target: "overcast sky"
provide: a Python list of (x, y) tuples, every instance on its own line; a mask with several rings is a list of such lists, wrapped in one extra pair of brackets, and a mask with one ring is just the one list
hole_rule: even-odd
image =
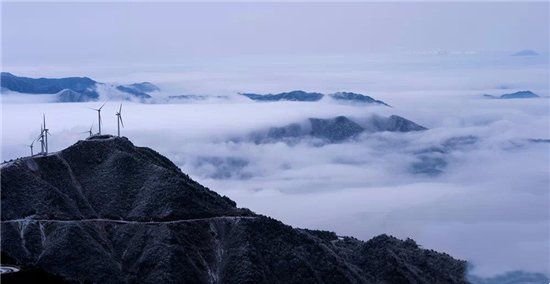
[[(139, 82), (146, 79), (160, 86), (162, 95), (207, 94), (231, 96), (227, 102), (201, 102), (194, 104), (150, 104), (124, 103), (125, 127), (122, 133), (138, 145), (150, 147), (166, 155), (193, 178), (257, 212), (277, 218), (293, 226), (329, 230), (366, 240), (379, 233), (389, 233), (402, 238), (411, 237), (427, 248), (436, 249), (476, 264), (475, 274), (488, 275), (519, 269), (549, 274), (549, 152), (547, 143), (530, 143), (529, 139), (549, 139), (548, 78), (548, 54), (530, 57), (509, 56), (516, 51), (529, 48), (541, 53), (548, 49), (548, 2), (530, 3), (456, 3), (201, 3), (2, 3), (2, 69), (26, 77), (89, 76), (101, 82)], [(2, 93), (2, 159), (8, 159), (28, 155), (27, 144), (35, 138), (43, 114), (47, 115), (52, 134), (50, 149), (58, 151), (83, 138), (97, 114), (87, 108), (100, 106), (95, 102), (66, 104), (42, 103), (54, 97)], [(421, 133), (383, 133), (361, 136), (357, 140), (320, 147), (301, 142), (297, 145), (234, 143), (232, 137), (245, 137), (250, 132), (307, 120), (311, 117), (327, 118), (341, 115), (364, 119), (371, 114), (400, 115), (431, 129)], [(236, 92), (282, 92), (297, 89), (322, 92), (355, 91), (388, 102), (393, 108), (342, 105), (332, 102), (255, 104), (238, 96)], [(425, 149), (433, 149), (456, 137), (477, 137), (480, 141), (445, 154), (446, 172), (437, 177), (413, 175), (408, 169)], [(214, 179), (209, 176), (215, 168), (197, 163), (204, 157), (238, 158), (247, 161), (242, 171), (251, 175), (246, 181), (237, 177)], [(482, 94), (499, 95), (529, 89), (543, 98), (526, 100), (482, 100)], [(115, 134), (117, 102), (107, 103), (104, 131)], [(402, 57), (380, 52), (401, 53), (427, 52), (445, 50), (459, 54)], [(111, 85), (100, 85), (101, 100), (107, 99)], [(483, 51), (504, 51), (490, 56)]]
[(548, 2), (530, 3), (471, 3), (261, 3), (49, 3), (9, 3), (2, 3), (2, 58), (4, 67), (21, 66), (101, 64), (119, 66), (129, 64), (179, 64), (202, 58), (236, 57), (249, 55), (264, 56), (359, 54), (374, 52), (419, 52), (435, 50), (464, 51), (512, 51), (527, 49), (543, 51), (548, 49)]

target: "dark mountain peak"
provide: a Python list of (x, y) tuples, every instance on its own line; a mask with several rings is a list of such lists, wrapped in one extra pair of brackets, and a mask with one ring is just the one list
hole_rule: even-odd
[(259, 101), (305, 101), (309, 102), (318, 101), (322, 99), (324, 95), (320, 93), (311, 92), (307, 92), (300, 90), (295, 90), (293, 91), (280, 93), (278, 94), (265, 94), (265, 95), (249, 93), (240, 93), (240, 95), (247, 97), (252, 100)]
[(350, 119), (344, 116), (337, 116), (337, 117), (328, 119), (310, 118), (309, 120), (311, 124), (311, 130), (310, 135), (314, 137), (325, 139), (331, 142), (338, 142), (343, 141), (356, 135), (357, 135), (365, 130), (358, 124)]
[(103, 135), (82, 140), (62, 151), (45, 156), (28, 157), (17, 161), (11, 166), (2, 167), (2, 219), (36, 218), (71, 219), (104, 218), (130, 220), (172, 220), (229, 215), (240, 215), (246, 212), (236, 208), (234, 202), (222, 197), (200, 185), (181, 172), (179, 168), (163, 156), (148, 148), (135, 146), (126, 138)]
[(383, 117), (375, 115), (367, 122), (366, 129), (372, 131), (378, 132), (379, 131), (402, 132), (421, 131), (428, 129), (412, 121), (397, 115), (392, 115), (388, 117)]
[[(2, 165), (1, 176), (2, 195), (1, 202), (1, 249), (3, 263), (22, 267), (23, 274), (14, 273), (8, 278), (14, 282), (41, 276), (47, 279), (96, 283), (362, 283), (465, 283), (466, 262), (452, 259), (448, 255), (422, 249), (411, 240), (403, 241), (384, 235), (367, 242), (347, 237), (336, 237), (335, 233), (293, 228), (269, 217), (257, 215), (246, 209), (239, 209), (228, 197), (223, 197), (192, 180), (168, 159), (151, 149), (136, 146), (126, 138), (107, 135), (97, 135), (78, 142), (64, 150), (44, 156), (22, 158)], [(339, 117), (332, 119), (333, 123), (349, 123), (348, 118)]]
[(389, 105), (382, 101), (374, 99), (372, 97), (356, 93), (350, 92), (336, 92), (338, 93), (331, 94), (330, 97), (335, 100), (339, 101), (356, 103), (377, 104), (381, 105), (390, 106)]

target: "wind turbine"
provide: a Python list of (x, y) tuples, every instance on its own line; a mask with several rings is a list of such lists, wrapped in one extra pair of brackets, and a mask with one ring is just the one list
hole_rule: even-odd
[(36, 140), (37, 140), (41, 142), (41, 153), (44, 153), (44, 129), (42, 123), (41, 125), (41, 129), (40, 134), (37, 138)]
[(48, 135), (52, 136), (51, 135), (48, 128), (46, 128), (46, 125), (45, 114), (43, 114), (43, 134), (45, 145), (45, 153), (47, 156), (48, 150)]
[(80, 132), (83, 133), (88, 133), (90, 138), (93, 134), (92, 130), (93, 128), (93, 122), (89, 130), (88, 131)]
[(33, 145), (36, 140), (33, 140), (31, 144), (26, 146), (30, 147), (31, 154), (31, 158), (34, 154), (33, 153)]
[(91, 108), (92, 109), (98, 112), (98, 126), (99, 124), (98, 128), (99, 130), (98, 134), (101, 135), (101, 110), (106, 103), (106, 101), (101, 107), (97, 109)]
[(122, 104), (120, 104), (120, 106), (119, 111), (115, 114), (117, 117), (117, 125), (118, 137), (120, 137), (120, 126), (121, 124), (123, 128), (124, 127), (122, 118), (121, 113)]

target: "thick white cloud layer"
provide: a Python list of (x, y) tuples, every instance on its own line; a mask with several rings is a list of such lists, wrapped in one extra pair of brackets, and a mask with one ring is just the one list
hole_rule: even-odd
[[(262, 66), (242, 67), (241, 73), (200, 71), (195, 77), (181, 76), (182, 72), (130, 74), (104, 78), (109, 82), (151, 81), (164, 87), (159, 96), (193, 93), (230, 95), (229, 100), (182, 104), (152, 104), (124, 103), (123, 115), (126, 126), (121, 132), (137, 145), (150, 147), (166, 155), (192, 177), (210, 188), (235, 200), (241, 206), (279, 219), (294, 226), (330, 230), (364, 239), (386, 232), (401, 238), (410, 237), (425, 247), (447, 252), (456, 257), (471, 261), (475, 265), (474, 274), (490, 275), (516, 269), (549, 273), (549, 229), (550, 143), (530, 143), (528, 139), (550, 139), (550, 108), (548, 96), (548, 66), (545, 58), (536, 60), (511, 58), (502, 61), (478, 61), (460, 56), (438, 58), (448, 61), (442, 70), (430, 70), (437, 58), (417, 59), (392, 73), (387, 67), (376, 68), (360, 60), (356, 66), (349, 57), (335, 72), (328, 72), (325, 65), (310, 69), (311, 63), (296, 64), (285, 77), (281, 67), (255, 74)], [(80, 132), (87, 131), (97, 114), (88, 107), (97, 107), (101, 103), (47, 103), (34, 101), (35, 96), (10, 94), (2, 96), (2, 155), (5, 160), (29, 154), (26, 146), (38, 133), (42, 113), (46, 114), (52, 134), (50, 149), (60, 150), (87, 136)], [(384, 115), (398, 114), (431, 129), (425, 132), (364, 134), (348, 142), (320, 146), (306, 139), (295, 145), (277, 143), (257, 145), (249, 142), (231, 142), (232, 138), (243, 137), (252, 131), (299, 122), (311, 117), (327, 118), (343, 114), (360, 122), (375, 114)], [(342, 105), (326, 100), (313, 103), (286, 102), (255, 103), (235, 95), (233, 91), (277, 92), (300, 88), (326, 92), (343, 90), (360, 91), (389, 103), (392, 107)], [(438, 155), (448, 163), (440, 176), (412, 174), (411, 165), (419, 160), (420, 152), (435, 147), (443, 147), (448, 139), (462, 137), (466, 142)], [(544, 97), (524, 100), (492, 100), (480, 98), (483, 93), (500, 94), (528, 88)], [(118, 102), (112, 101), (103, 110), (104, 132), (115, 133)], [(221, 162), (227, 175), (217, 176)]]

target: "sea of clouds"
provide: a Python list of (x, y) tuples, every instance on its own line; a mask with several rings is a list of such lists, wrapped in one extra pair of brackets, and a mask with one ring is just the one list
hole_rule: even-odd
[[(400, 238), (410, 237), (426, 248), (434, 249), (471, 262), (474, 275), (489, 276), (513, 270), (549, 273), (550, 229), (549, 204), (550, 142), (534, 142), (529, 139), (550, 139), (550, 101), (548, 97), (548, 57), (522, 58), (501, 54), (458, 54), (454, 55), (410, 55), (397, 58), (377, 57), (340, 57), (288, 59), (265, 62), (247, 60), (200, 66), (172, 68), (151, 67), (151, 71), (90, 71), (99, 81), (118, 83), (149, 81), (162, 87), (158, 97), (183, 94), (224, 95), (229, 99), (170, 104), (162, 100), (148, 104), (123, 102), (124, 134), (136, 145), (150, 147), (167, 156), (192, 178), (258, 213), (274, 217), (293, 226), (327, 230), (365, 240), (384, 232)], [(96, 112), (88, 108), (97, 107), (102, 103), (49, 103), (35, 100), (38, 96), (4, 93), (2, 97), (2, 159), (7, 160), (30, 154), (26, 145), (38, 135), (42, 114), (46, 114), (51, 134), (49, 149), (60, 150), (87, 136), (85, 132), (97, 118)], [(365, 133), (346, 142), (333, 144), (321, 144), (306, 138), (294, 144), (280, 143), (257, 144), (242, 138), (255, 131), (305, 120), (312, 117), (325, 118), (344, 115), (360, 122), (375, 114), (385, 116), (400, 115), (430, 129), (422, 132), (398, 133)], [(353, 91), (363, 93), (384, 101), (393, 107), (340, 104), (330, 101), (256, 103), (239, 96), (237, 92), (275, 93), (295, 89), (324, 92)], [(443, 153), (431, 153), (446, 162), (440, 175), (416, 173), (411, 169), (428, 149), (441, 148), (449, 141), (462, 141)], [(102, 113), (105, 133), (116, 133), (116, 118), (119, 102), (113, 100), (106, 104)], [(482, 99), (482, 94), (503, 94), (525, 89), (538, 93), (542, 98), (511, 100)]]

